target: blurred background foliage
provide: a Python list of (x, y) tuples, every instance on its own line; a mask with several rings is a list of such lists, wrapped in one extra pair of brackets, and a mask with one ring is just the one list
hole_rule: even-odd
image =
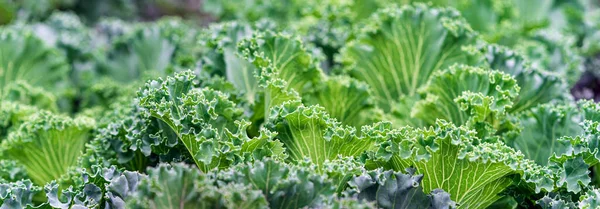
[[(531, 37), (533, 33), (545, 33), (545, 38), (556, 29), (567, 33), (578, 54), (583, 58), (584, 72), (571, 83), (571, 94), (577, 99), (589, 99), (600, 100), (600, 23), (600, 15), (597, 11), (600, 1), (596, 0), (539, 0), (517, 1), (491, 1), (487, 0), (477, 1), (477, 4), (465, 3), (470, 1), (426, 0), (327, 0), (328, 8), (322, 8), (313, 1), (285, 0), (0, 0), (0, 25), (39, 22), (47, 21), (53, 14), (61, 12), (73, 13), (79, 17), (79, 21), (89, 26), (102, 26), (103, 21), (111, 18), (129, 22), (141, 22), (154, 21), (166, 16), (179, 16), (188, 23), (205, 26), (213, 22), (232, 20), (241, 20), (251, 22), (257, 22), (267, 18), (281, 25), (286, 25), (298, 31), (321, 30), (321, 34), (338, 38), (345, 34), (338, 34), (344, 21), (352, 21), (367, 17), (381, 5), (392, 2), (402, 4), (421, 1), (431, 3), (435, 5), (456, 7), (460, 11), (481, 11), (483, 12), (463, 14), (475, 30), (483, 34), (487, 41), (512, 47), (523, 44), (519, 37)], [(320, 43), (325, 37), (313, 37), (315, 44), (323, 50), (325, 55), (331, 60), (338, 47), (334, 38), (325, 43)], [(337, 4), (341, 8), (350, 8), (349, 15), (339, 17), (340, 11), (331, 12)], [(316, 28), (307, 26), (326, 19), (326, 25)], [(516, 10), (506, 9), (511, 2), (517, 4)], [(504, 27), (505, 23), (515, 24), (517, 19), (518, 27)], [(342, 7), (346, 4), (354, 4), (350, 7)], [(468, 7), (479, 7), (480, 9), (472, 9)], [(494, 21), (498, 24), (487, 24)]]

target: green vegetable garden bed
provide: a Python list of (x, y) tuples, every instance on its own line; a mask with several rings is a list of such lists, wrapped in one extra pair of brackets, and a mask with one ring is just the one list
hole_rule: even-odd
[(600, 4), (594, 1), (528, 0), (436, 0), (425, 4), (408, 0), (151, 0), (117, 0), (95, 1), (73, 0), (0, 0), (0, 209), (27, 208), (81, 209), (170, 208), (333, 208), (437, 209), (456, 208), (600, 208), (600, 104), (593, 102), (600, 99)]

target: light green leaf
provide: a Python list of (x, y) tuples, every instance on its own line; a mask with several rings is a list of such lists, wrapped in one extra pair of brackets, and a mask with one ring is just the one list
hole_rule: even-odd
[(242, 40), (251, 37), (254, 28), (249, 25), (236, 22), (227, 22), (222, 24), (211, 25), (209, 30), (203, 35), (208, 37), (206, 43), (209, 48), (209, 53), (203, 57), (203, 69), (212, 74), (222, 75), (224, 77), (243, 93), (246, 99), (250, 104), (254, 104), (258, 93), (258, 82), (256, 76), (258, 69), (251, 63), (237, 53), (237, 44)]
[(3, 90), (1, 100), (6, 101), (11, 101), (16, 102), (22, 104), (34, 106), (43, 109), (55, 112), (58, 110), (57, 99), (55, 95), (51, 93), (46, 91), (42, 88), (32, 86), (26, 82), (21, 80), (17, 80), (8, 84)]
[(238, 49), (243, 56), (249, 61), (253, 63), (256, 67), (262, 69), (259, 75), (266, 75), (274, 79), (282, 79), (287, 85), (285, 86), (286, 90), (294, 90), (300, 94), (310, 91), (310, 87), (314, 87), (321, 78), (322, 74), (318, 68), (318, 61), (316, 57), (306, 49), (300, 38), (292, 35), (268, 31), (263, 33), (255, 33), (251, 39), (247, 39), (240, 42)]
[(566, 136), (576, 136), (583, 133), (583, 130), (579, 123), (581, 123), (582, 119), (578, 109), (573, 105), (567, 104), (563, 105), (549, 104), (544, 104), (533, 108), (518, 115), (522, 129), (521, 133), (513, 137), (507, 136), (505, 139), (506, 144), (522, 152), (526, 158), (530, 159), (541, 165), (547, 165), (549, 157), (553, 155), (560, 156), (569, 152), (571, 145), (568, 141), (560, 141), (559, 138)]
[(462, 19), (457, 11), (451, 9), (431, 8), (423, 4), (416, 4), (412, 6), (406, 6), (399, 8), (394, 6), (380, 10), (369, 19), (368, 23), (358, 35), (356, 40), (349, 43), (341, 51), (340, 61), (344, 64), (348, 74), (357, 79), (366, 82), (372, 89), (377, 104), (385, 111), (389, 111), (391, 102), (396, 101), (404, 96), (411, 96), (416, 94), (418, 89), (424, 85), (433, 73), (457, 63), (474, 64), (480, 61), (480, 57), (471, 52), (469, 46), (476, 42), (476, 35), (471, 30), (467, 23)]
[(422, 181), (423, 191), (427, 194), (437, 188), (442, 189), (450, 194), (451, 199), (457, 203), (458, 208), (485, 208), (502, 197), (499, 193), (506, 189), (512, 182), (510, 175), (516, 173), (521, 161), (525, 161), (521, 155), (500, 142), (491, 143), (483, 141), (477, 138), (474, 131), (461, 127), (456, 127), (450, 123), (439, 122), (434, 127), (422, 129), (407, 128), (389, 133), (391, 140), (379, 143), (379, 150), (377, 156), (386, 161), (395, 170), (403, 170), (411, 167), (416, 169), (416, 173), (425, 175)]
[(510, 107), (519, 90), (515, 80), (508, 75), (502, 72), (486, 70), (482, 68), (460, 65), (453, 66), (444, 71), (438, 71), (431, 77), (429, 81), (419, 92), (426, 98), (416, 103), (412, 112), (412, 116), (421, 120), (430, 125), (435, 123), (437, 119), (443, 119), (458, 125), (479, 123), (482, 122), (492, 122), (501, 119)]
[(21, 124), (28, 120), (30, 117), (40, 110), (34, 107), (13, 102), (8, 101), (0, 102), (0, 139), (5, 140), (8, 134), (9, 133), (18, 130)]
[(540, 104), (550, 102), (556, 100), (563, 100), (569, 97), (567, 91), (568, 87), (563, 78), (554, 74), (545, 72), (537, 68), (533, 68), (527, 58), (520, 54), (506, 47), (491, 44), (493, 45), (485, 45), (481, 50), (485, 56), (488, 64), (491, 69), (498, 70), (513, 76), (520, 88), (519, 94), (515, 100), (510, 112), (520, 112), (534, 107)]
[(84, 149), (91, 135), (90, 131), (94, 126), (94, 121), (88, 118), (76, 118), (74, 119), (64, 116), (42, 111), (33, 116), (27, 121), (23, 123), (19, 129), (10, 133), (7, 140), (2, 142), (2, 149), (0, 152), (6, 159), (14, 160), (25, 166), (28, 175), (35, 184), (41, 186), (54, 180), (59, 178), (66, 173), (71, 166), (75, 166)]
[(65, 85), (63, 81), (68, 80), (69, 66), (64, 55), (57, 50), (48, 46), (41, 40), (31, 33), (32, 32), (24, 28), (19, 29), (15, 28), (2, 28), (0, 35), (0, 94), (4, 94), (4, 88), (10, 84), (18, 80), (22, 80), (33, 86), (54, 90), (62, 85)]
[(368, 86), (364, 83), (348, 77), (340, 76), (332, 76), (316, 87), (315, 93), (305, 97), (308, 104), (324, 106), (325, 111), (330, 114), (331, 117), (335, 118), (343, 124), (351, 125), (358, 128), (363, 125), (369, 124), (374, 119), (373, 115), (367, 115), (373, 106), (373, 103)]
[[(360, 136), (354, 128), (341, 125), (327, 114), (321, 107), (317, 106), (306, 107), (298, 102), (287, 102), (280, 106), (273, 108), (273, 112), (268, 124), (267, 128), (278, 133), (277, 138), (285, 145), (286, 151), (289, 155), (288, 160), (295, 163), (300, 162), (307, 158), (317, 165), (321, 165), (327, 160), (333, 160), (339, 156), (357, 156), (374, 147), (375, 139), (384, 138), (375, 131), (378, 125), (371, 127), (363, 127)], [(379, 126), (384, 126), (390, 124), (379, 124)]]
[(272, 109), (272, 108), (283, 104), (289, 101), (301, 101), (301, 97), (297, 92), (287, 87), (287, 83), (281, 79), (265, 76), (261, 78), (261, 86), (264, 90), (264, 101), (255, 107), (262, 107), (262, 109), (257, 109), (255, 113), (263, 113), (264, 119), (265, 121), (269, 119)]
[[(242, 120), (243, 110), (239, 108), (221, 92), (206, 88), (197, 88), (194, 74), (190, 71), (185, 71), (174, 76), (148, 82), (144, 88), (138, 93), (139, 104), (142, 109), (141, 121), (140, 127), (135, 127), (144, 131), (132, 131), (133, 134), (140, 134), (138, 138), (149, 141), (147, 146), (153, 145), (158, 147), (152, 148), (152, 152), (166, 152), (162, 148), (168, 151), (178, 144), (183, 145), (182, 155), (191, 157), (199, 168), (203, 171), (207, 171), (213, 168), (223, 168), (244, 160), (245, 157), (251, 157), (253, 152), (278, 146), (269, 142), (272, 135), (269, 131), (262, 131), (258, 137), (250, 138), (238, 131), (245, 131), (250, 124)], [(150, 150), (148, 146), (144, 155), (149, 155)], [(160, 139), (157, 143), (156, 138)]]
[(226, 65), (226, 79), (230, 82), (239, 90), (244, 94), (247, 101), (251, 104), (255, 103), (257, 91), (258, 91), (258, 83), (255, 75), (257, 71), (255, 66), (243, 59), (239, 57), (233, 49), (225, 49), (223, 54)]

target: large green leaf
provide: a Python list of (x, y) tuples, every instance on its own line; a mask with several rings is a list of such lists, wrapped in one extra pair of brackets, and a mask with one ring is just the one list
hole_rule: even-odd
[(498, 194), (510, 186), (512, 181), (510, 175), (516, 173), (519, 165), (523, 161), (523, 156), (500, 142), (485, 142), (477, 137), (474, 131), (461, 127), (456, 127), (450, 123), (439, 122), (434, 127), (421, 129), (408, 128), (396, 131), (387, 131), (391, 140), (380, 143), (378, 155), (383, 160), (387, 160), (388, 164), (395, 170), (403, 170), (411, 167), (416, 169), (416, 173), (425, 175), (422, 181), (423, 192), (428, 193), (438, 188), (448, 192), (459, 208), (485, 208), (503, 196)]
[(266, 74), (272, 78), (278, 78), (284, 80), (287, 85), (285, 88), (294, 90), (301, 94), (311, 90), (321, 78), (321, 73), (318, 68), (318, 60), (304, 45), (299, 37), (281, 33), (267, 31), (265, 32), (255, 33), (253, 37), (242, 41), (239, 45), (239, 50), (246, 59), (253, 63), (259, 68), (266, 68), (271, 70), (266, 71), (262, 70), (259, 74)]
[(288, 100), (294, 100), (302, 98), (307, 104), (320, 104), (333, 117), (345, 124), (358, 126), (370, 123), (370, 118), (359, 113), (370, 108), (372, 104), (367, 86), (363, 83), (344, 76), (328, 77), (322, 74), (318, 66), (319, 62), (318, 56), (311, 52), (297, 37), (285, 34), (278, 34), (268, 31), (263, 33), (258, 32), (250, 39), (242, 41), (238, 50), (259, 69), (256, 73), (259, 78), (259, 85), (264, 93), (263, 102), (256, 105), (255, 109), (262, 106), (262, 110), (256, 110), (254, 114), (262, 112), (267, 119), (272, 107), (279, 105)]
[(512, 106), (512, 102), (516, 96), (519, 90), (515, 80), (507, 74), (501, 72), (488, 70), (481, 68), (460, 65), (453, 66), (446, 70), (434, 73), (427, 84), (419, 91), (426, 98), (415, 104), (412, 115), (430, 125), (435, 123), (437, 119), (443, 119), (458, 125), (488, 121), (493, 121), (502, 118), (506, 111)]
[(331, 117), (318, 106), (311, 106), (307, 107), (297, 102), (291, 101), (274, 108), (270, 121), (267, 125), (268, 129), (278, 132), (277, 138), (284, 144), (289, 157), (289, 161), (297, 163), (302, 161), (307, 158), (317, 165), (321, 165), (327, 160), (335, 160), (339, 155), (344, 156), (357, 156), (368, 150), (373, 148), (376, 140), (380, 138), (384, 138), (378, 131), (378, 129), (389, 124), (377, 124), (372, 127), (365, 126), (359, 135), (354, 128), (342, 125)]
[[(185, 71), (163, 79), (149, 81), (145, 87), (140, 90), (138, 97), (132, 106), (118, 106), (117, 111), (108, 115), (105, 127), (99, 130), (99, 135), (94, 139), (89, 147), (89, 160), (96, 161), (104, 161), (125, 166), (129, 169), (143, 171), (148, 166), (154, 164), (158, 161), (167, 162), (186, 160), (199, 163), (201, 169), (210, 169), (216, 167), (227, 167), (233, 162), (247, 158), (252, 158), (252, 153), (270, 153), (277, 150), (281, 144), (270, 140), (272, 134), (265, 131), (256, 130), (253, 135), (246, 134), (249, 123), (242, 120), (243, 110), (232, 101), (236, 99), (232, 86), (222, 79), (197, 76), (191, 71)], [(214, 89), (219, 89), (229, 93), (225, 93)], [(250, 146), (255, 142), (259, 144), (255, 146)], [(244, 146), (253, 147), (253, 149), (244, 148)], [(242, 152), (249, 156), (243, 156)]]
[(93, 119), (85, 118), (77, 118), (73, 119), (68, 117), (42, 111), (23, 123), (19, 129), (9, 134), (8, 139), (2, 142), (2, 149), (0, 153), (5, 159), (12, 159), (24, 165), (28, 175), (35, 184), (41, 186), (54, 180), (59, 178), (66, 173), (71, 166), (76, 166), (79, 158), (82, 154), (89, 139), (91, 134), (90, 132), (94, 125)]
[(509, 133), (505, 134), (503, 139), (507, 145), (512, 147), (524, 154), (525, 158), (535, 161), (536, 164), (545, 166), (541, 169), (551, 172), (542, 175), (549, 176), (555, 181), (553, 185), (542, 186), (548, 191), (565, 188), (569, 192), (578, 192), (591, 182), (588, 169), (599, 162), (598, 149), (599, 139), (597, 135), (598, 123), (588, 120), (595, 117), (595, 106), (587, 102), (581, 102), (579, 106), (568, 103), (555, 103), (543, 104), (516, 115), (521, 128), (520, 132)]
[(558, 139), (564, 136), (575, 136), (583, 133), (582, 127), (578, 124), (582, 122), (582, 118), (577, 108), (569, 104), (563, 105), (547, 104), (543, 104), (524, 112), (518, 116), (522, 129), (521, 133), (514, 137), (505, 137), (506, 144), (522, 152), (527, 158), (532, 160), (541, 165), (546, 165), (550, 156), (555, 155), (560, 155), (569, 151), (570, 143), (561, 141)]
[(480, 62), (478, 56), (472, 53), (469, 46), (476, 42), (476, 36), (458, 12), (452, 9), (432, 8), (423, 4), (416, 4), (412, 6), (406, 6), (399, 8), (394, 6), (380, 10), (371, 18), (355, 40), (347, 44), (342, 50), (340, 60), (345, 66), (349, 75), (367, 83), (372, 89), (377, 104), (385, 111), (390, 111), (392, 101), (397, 101), (402, 97), (415, 95), (418, 89), (424, 85), (433, 73), (457, 63), (471, 64)]
[(57, 97), (53, 94), (44, 90), (43, 88), (37, 87), (32, 86), (26, 82), (21, 80), (18, 80), (7, 85), (4, 89), (4, 93), (0, 99), (6, 101), (10, 101), (16, 103), (34, 106), (38, 108), (46, 110), (55, 112), (58, 110), (57, 101)]
[[(242, 119), (243, 110), (237, 107), (235, 103), (229, 100), (227, 96), (221, 92), (207, 88), (196, 88), (195, 77), (191, 71), (185, 71), (174, 76), (148, 82), (145, 87), (138, 94), (139, 104), (143, 109), (142, 115), (147, 121), (142, 121), (141, 130), (147, 129), (148, 125), (157, 127), (156, 133), (133, 132), (137, 134), (148, 135), (151, 145), (154, 137), (165, 137), (157, 143), (169, 147), (173, 147), (178, 144), (183, 145), (186, 151), (181, 154), (191, 157), (198, 167), (204, 171), (217, 167), (226, 167), (245, 158), (244, 153), (252, 153), (264, 149), (270, 150), (274, 147), (267, 146), (272, 136), (270, 132), (265, 131), (255, 138), (247, 137), (245, 131), (250, 124)], [(253, 149), (245, 149), (250, 146)], [(258, 144), (265, 146), (251, 145)]]
[(528, 59), (519, 53), (508, 48), (497, 45), (486, 45), (480, 50), (485, 54), (486, 60), (490, 68), (496, 70), (504, 72), (513, 76), (520, 88), (519, 94), (515, 100), (510, 112), (518, 112), (527, 110), (538, 105), (556, 100), (562, 100), (568, 97), (567, 92), (567, 86), (564, 80), (559, 76), (544, 71), (537, 68), (532, 67)]
[(566, 188), (567, 191), (577, 193), (587, 188), (591, 181), (589, 168), (592, 166), (597, 165), (600, 160), (598, 149), (600, 142), (600, 122), (586, 120), (580, 124), (583, 129), (583, 133), (576, 136), (564, 136), (560, 138), (552, 156), (549, 159), (549, 167), (552, 169), (557, 180), (556, 185), (559, 188)]
[(510, 12), (513, 6), (510, 1), (479, 0), (379, 0), (382, 7), (387, 3), (393, 2), (403, 4), (408, 4), (414, 2), (419, 2), (430, 3), (436, 6), (451, 7), (456, 8), (465, 18), (472, 27), (477, 31), (484, 33), (495, 31), (500, 24), (502, 19)]
[(306, 103), (323, 106), (325, 110), (332, 117), (344, 124), (350, 125), (358, 128), (358, 127), (369, 124), (374, 119), (373, 115), (368, 115), (373, 107), (373, 103), (368, 86), (364, 83), (348, 77), (342, 76), (333, 76), (326, 78), (328, 79), (316, 86), (316, 90), (313, 94), (304, 96)]
[(203, 69), (212, 74), (220, 75), (224, 77), (243, 93), (245, 98), (250, 104), (254, 104), (258, 93), (258, 82), (256, 76), (259, 73), (255, 65), (251, 63), (238, 54), (237, 49), (237, 44), (242, 40), (251, 37), (254, 28), (249, 25), (236, 22), (227, 22), (225, 23), (211, 26), (209, 30), (203, 35), (208, 37), (206, 43), (209, 48), (209, 53), (203, 57)]
[(64, 81), (68, 81), (67, 77), (70, 69), (65, 56), (55, 49), (47, 46), (44, 42), (35, 36), (29, 29), (15, 27), (9, 28), (2, 28), (0, 32), (0, 94), (3, 95), (7, 85), (19, 80), (25, 81), (33, 86), (45, 88), (49, 91), (55, 93), (57, 87), (65, 86)]

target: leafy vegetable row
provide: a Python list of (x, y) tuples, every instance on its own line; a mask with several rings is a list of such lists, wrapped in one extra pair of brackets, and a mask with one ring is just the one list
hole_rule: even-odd
[[(599, 200), (596, 167), (600, 159), (600, 106), (592, 101), (574, 101), (568, 92), (583, 70), (582, 58), (574, 49), (573, 43), (545, 35), (575, 28), (579, 22), (559, 26), (544, 18), (550, 12), (568, 13), (579, 5), (566, 3), (535, 6), (539, 11), (524, 11), (520, 1), (461, 1), (457, 4), (441, 3), (399, 5), (375, 1), (363, 6), (360, 1), (325, 1), (325, 8), (310, 0), (302, 7), (268, 1), (258, 2), (247, 11), (226, 2), (208, 2), (221, 17), (241, 20), (219, 23), (202, 30), (173, 17), (153, 23), (130, 24), (116, 20), (101, 20), (92, 30), (80, 22), (75, 15), (56, 13), (43, 22), (9, 25), (0, 29), (0, 208), (487, 208), (596, 208)], [(590, 40), (586, 34), (574, 34), (582, 43)]]

